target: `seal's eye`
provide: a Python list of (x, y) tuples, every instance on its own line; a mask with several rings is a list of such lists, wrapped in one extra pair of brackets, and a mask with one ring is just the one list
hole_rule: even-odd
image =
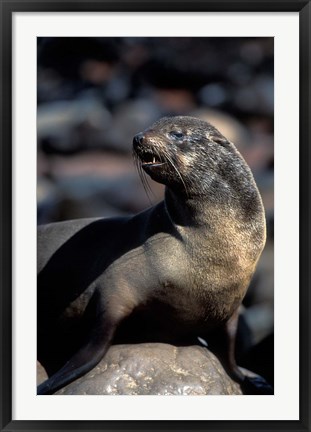
[(179, 140), (183, 138), (184, 136), (185, 135), (181, 132), (177, 131), (172, 131), (170, 132), (170, 136), (172, 136), (174, 138)]

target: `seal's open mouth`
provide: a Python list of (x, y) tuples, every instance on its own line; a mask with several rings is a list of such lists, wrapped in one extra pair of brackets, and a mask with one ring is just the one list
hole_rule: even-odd
[(150, 168), (153, 167), (157, 167), (165, 164), (165, 161), (161, 160), (161, 158), (157, 155), (153, 153), (150, 151), (142, 151), (144, 152), (139, 152), (139, 158), (142, 164), (143, 169), (144, 168), (146, 167)]

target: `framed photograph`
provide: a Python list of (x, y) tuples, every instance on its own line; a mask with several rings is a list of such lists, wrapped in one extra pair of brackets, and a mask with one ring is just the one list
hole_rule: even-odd
[(199, 2), (113, 1), (77, 2), (1, 0), (1, 179), (1, 430), (310, 430), (310, 324), (309, 317), (310, 177), (310, 1), (206, 1)]

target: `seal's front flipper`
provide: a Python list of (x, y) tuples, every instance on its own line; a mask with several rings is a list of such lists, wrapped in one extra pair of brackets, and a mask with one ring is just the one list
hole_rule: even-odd
[(238, 309), (233, 315), (215, 334), (212, 342), (211, 349), (218, 357), (227, 373), (233, 380), (240, 384), (243, 394), (252, 395), (270, 395), (274, 394), (273, 389), (263, 377), (259, 376), (251, 376), (245, 375), (236, 363), (235, 354), (235, 345), (239, 314)]
[(243, 394), (252, 395), (272, 395), (274, 394), (274, 390), (264, 378), (260, 376), (245, 376), (243, 381), (240, 385), (243, 392)]
[(55, 393), (56, 391), (73, 381), (85, 374), (98, 364), (108, 350), (117, 326), (107, 322), (96, 326), (93, 330), (88, 342), (57, 372), (44, 382), (37, 387), (37, 395), (46, 395)]

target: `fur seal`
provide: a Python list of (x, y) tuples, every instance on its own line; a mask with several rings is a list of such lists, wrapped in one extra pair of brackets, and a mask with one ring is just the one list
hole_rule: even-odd
[(238, 311), (265, 243), (266, 231), (263, 204), (251, 171), (233, 144), (209, 123), (192, 117), (180, 116), (162, 118), (145, 131), (136, 135), (133, 140), (133, 152), (139, 167), (154, 180), (165, 185), (165, 200), (132, 217), (78, 220), (51, 224), (38, 227), (38, 360), (45, 366), (50, 377), (38, 387), (38, 394), (51, 394), (93, 368), (102, 358), (113, 341), (122, 339), (130, 327), (141, 331), (132, 331), (133, 338), (144, 330), (147, 341), (176, 342), (197, 336), (214, 340), (213, 346), (229, 375), (246, 388), (246, 392), (269, 394), (272, 388), (262, 379), (246, 378), (235, 363), (234, 348)]

